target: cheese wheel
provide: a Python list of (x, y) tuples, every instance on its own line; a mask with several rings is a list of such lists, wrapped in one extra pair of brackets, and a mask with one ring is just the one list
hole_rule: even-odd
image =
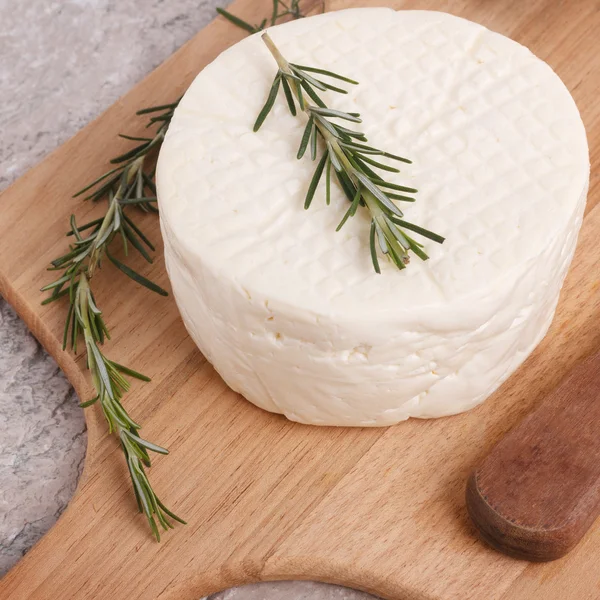
[(325, 204), (323, 177), (310, 210), (303, 210), (304, 199), (315, 165), (309, 158), (295, 159), (306, 117), (290, 115), (282, 93), (260, 131), (253, 133), (252, 126), (264, 102), (278, 67), (258, 34), (250, 36), (220, 55), (198, 75), (178, 107), (159, 156), (157, 184), (166, 263), (177, 304), (190, 335), (229, 386), (256, 405), (302, 423), (347, 426), (384, 426), (413, 417), (439, 417), (464, 411), (483, 401), (521, 364), (545, 335), (553, 315), (581, 225), (589, 179), (589, 157), (584, 127), (572, 97), (552, 69), (523, 46), (477, 24), (440, 12), (367, 8), (333, 12), (273, 27), (269, 34), (288, 61), (342, 73), (361, 82), (345, 95), (328, 92), (323, 96), (329, 107), (362, 114), (361, 128), (374, 146), (413, 159), (392, 181), (417, 188), (416, 203), (402, 205), (406, 219), (447, 237), (443, 245), (421, 239), (431, 260), (414, 258), (402, 272), (381, 256), (382, 274), (374, 272), (369, 251), (369, 215), (364, 207), (336, 233), (349, 202), (335, 183), (330, 207)]

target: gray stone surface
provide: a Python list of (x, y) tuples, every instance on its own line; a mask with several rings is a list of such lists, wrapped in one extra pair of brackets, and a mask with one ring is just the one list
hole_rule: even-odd
[[(220, 0), (0, 0), (0, 189), (4, 188), (111, 104), (213, 18), (215, 6), (223, 4)], [(8, 305), (0, 297), (0, 577), (55, 523), (74, 491), (85, 454), (85, 424), (74, 392), (52, 359), (43, 351)], [(213, 596), (212, 600), (366, 600), (371, 596), (343, 588), (308, 582), (275, 582), (234, 589)]]
[(25, 326), (3, 300), (0, 306), (0, 575), (11, 567), (35, 541), (49, 529), (68, 502), (74, 491), (84, 458), (86, 438), (83, 415), (73, 391), (55, 363), (31, 336)]
[(236, 588), (211, 596), (207, 600), (376, 600), (371, 595), (341, 587), (313, 582), (269, 582)]

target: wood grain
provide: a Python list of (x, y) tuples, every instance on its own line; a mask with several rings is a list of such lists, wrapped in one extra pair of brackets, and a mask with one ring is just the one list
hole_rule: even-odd
[(596, 353), (578, 365), (543, 404), (505, 437), (498, 444), (469, 478), (466, 497), (467, 509), (482, 538), (493, 547), (515, 557), (539, 561), (555, 560), (567, 554), (579, 541), (600, 513), (600, 438), (597, 433), (600, 420), (600, 353)]
[[(599, 598), (600, 594), (600, 529), (597, 523), (572, 553), (554, 564), (534, 565), (498, 554), (477, 540), (464, 506), (464, 486), (468, 475), (500, 438), (547, 395), (575, 362), (600, 346), (600, 217), (598, 183), (600, 156), (600, 49), (597, 32), (600, 28), (600, 4), (595, 0), (503, 0), (395, 0), (364, 2), (359, 4), (443, 10), (474, 20), (526, 44), (555, 68), (575, 96), (587, 128), (593, 165), (588, 209), (577, 251), (551, 332), (519, 371), (487, 403), (465, 415), (433, 421), (411, 421), (389, 429), (334, 429), (302, 426), (257, 409), (229, 390), (188, 339), (171, 298), (162, 299), (118, 278), (98, 277), (99, 299), (114, 336), (108, 354), (152, 376), (152, 384), (137, 384), (125, 400), (132, 416), (143, 423), (146, 437), (170, 448), (170, 456), (157, 458), (150, 475), (160, 497), (190, 522), (155, 544), (136, 509), (120, 450), (97, 410), (86, 410), (89, 438), (85, 471), (70, 506), (47, 536), (0, 582), (1, 600), (143, 599), (196, 600), (204, 594), (238, 584), (271, 579), (307, 578), (345, 584), (398, 600)], [(245, 34), (219, 18), (110, 109), (4, 193), (0, 201), (0, 289), (67, 374), (83, 399), (91, 392), (82, 359), (59, 350), (65, 306), (40, 306), (40, 286), (50, 281), (44, 267), (64, 246), (64, 230), (72, 211), (81, 219), (99, 209), (71, 198), (72, 192), (100, 173), (118, 147), (117, 132), (140, 133), (144, 124), (132, 122), (131, 115), (138, 107), (175, 99), (204, 65)], [(269, 12), (269, 0), (238, 0), (231, 9), (254, 23)], [(168, 287), (162, 259), (151, 266), (135, 264), (142, 272)], [(158, 242), (158, 223), (151, 216), (142, 224)], [(358, 4), (348, 0), (334, 0), (326, 6), (331, 10)]]

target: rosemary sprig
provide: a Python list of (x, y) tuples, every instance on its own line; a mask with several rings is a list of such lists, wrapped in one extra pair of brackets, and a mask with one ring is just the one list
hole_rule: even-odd
[[(310, 144), (311, 157), (313, 161), (317, 159), (319, 140), (324, 149), (308, 188), (304, 205), (307, 210), (312, 202), (318, 185), (324, 173), (326, 178), (326, 204), (330, 203), (332, 167), (350, 206), (337, 227), (338, 232), (349, 218), (355, 215), (360, 205), (369, 211), (371, 219), (370, 234), (370, 249), (372, 262), (376, 272), (381, 273), (377, 252), (376, 239), (381, 252), (389, 257), (398, 269), (404, 269), (409, 262), (411, 251), (422, 260), (428, 259), (422, 244), (413, 239), (408, 230), (438, 243), (444, 242), (444, 237), (405, 220), (403, 213), (394, 201), (414, 202), (416, 189), (387, 181), (383, 176), (374, 170), (399, 173), (399, 169), (378, 161), (373, 157), (383, 157), (405, 163), (412, 163), (409, 159), (380, 150), (367, 144), (365, 133), (339, 125), (338, 120), (359, 124), (361, 120), (359, 113), (349, 113), (328, 108), (316, 90), (323, 92), (329, 90), (344, 94), (348, 91), (331, 84), (331, 79), (355, 85), (356, 81), (330, 71), (289, 63), (282, 55), (268, 34), (264, 33), (261, 37), (279, 66), (266, 101), (255, 122), (254, 131), (258, 131), (273, 107), (280, 88), (282, 88), (291, 114), (295, 116), (299, 111), (305, 113), (308, 119), (300, 144), (297, 159), (302, 158)], [(326, 77), (325, 81), (316, 76)]]
[[(69, 302), (63, 337), (63, 350), (70, 346), (76, 353), (79, 337), (84, 337), (87, 360), (96, 394), (94, 398), (80, 405), (85, 408), (99, 402), (108, 424), (110, 433), (118, 435), (129, 471), (139, 509), (145, 514), (156, 539), (160, 541), (157, 521), (165, 530), (172, 527), (168, 518), (185, 523), (162, 503), (153, 491), (144, 468), (151, 465), (148, 451), (167, 454), (167, 450), (138, 436), (140, 426), (131, 419), (120, 401), (130, 385), (126, 377), (149, 381), (148, 377), (108, 359), (99, 348), (110, 335), (93, 295), (91, 281), (96, 269), (100, 268), (104, 257), (125, 274), (150, 290), (165, 296), (167, 292), (113, 256), (108, 248), (116, 238), (121, 238), (126, 257), (131, 246), (141, 254), (146, 261), (153, 262), (149, 253), (155, 248), (135, 222), (129, 209), (136, 208), (146, 212), (157, 212), (154, 167), (147, 170), (148, 160), (153, 158), (163, 141), (179, 100), (172, 103), (141, 109), (136, 115), (151, 115), (147, 127), (157, 127), (153, 135), (143, 136), (119, 135), (125, 139), (139, 143), (130, 150), (110, 160), (113, 167), (74, 195), (97, 202), (107, 197), (108, 203), (105, 215), (79, 226), (72, 214), (68, 234), (73, 240), (68, 251), (53, 261), (49, 270), (61, 271), (61, 275), (41, 290), (51, 292), (42, 304), (47, 304), (68, 296)], [(305, 16), (300, 12), (299, 0), (292, 0), (289, 6), (280, 0), (273, 0), (272, 25), (285, 16), (295, 19)], [(268, 23), (266, 18), (257, 26), (253, 26), (222, 9), (216, 10), (238, 26), (251, 33), (261, 30)]]
[(148, 173), (143, 169), (150, 155), (162, 142), (177, 103), (140, 110), (137, 114), (152, 114), (148, 126), (159, 124), (153, 136), (144, 138), (121, 135), (125, 138), (142, 142), (130, 151), (110, 161), (116, 166), (75, 195), (79, 196), (89, 192), (86, 198), (97, 202), (107, 196), (108, 202), (105, 215), (78, 227), (74, 214), (70, 220), (70, 230), (67, 234), (73, 240), (66, 253), (52, 261), (50, 270), (60, 271), (60, 277), (41, 289), (52, 293), (43, 303), (47, 304), (66, 296), (70, 299), (63, 335), (63, 350), (70, 346), (76, 353), (79, 338), (83, 336), (88, 366), (96, 393), (96, 397), (80, 405), (85, 408), (98, 402), (108, 423), (109, 433), (115, 433), (119, 438), (129, 471), (139, 510), (144, 513), (157, 540), (160, 541), (159, 524), (165, 530), (173, 526), (168, 518), (185, 523), (163, 504), (153, 491), (144, 468), (151, 466), (149, 451), (168, 455), (167, 450), (144, 439), (139, 436), (140, 425), (133, 421), (121, 403), (121, 399), (130, 386), (126, 376), (149, 382), (147, 377), (106, 357), (99, 348), (110, 335), (90, 286), (91, 280), (105, 257), (127, 276), (160, 295), (167, 295), (166, 291), (113, 256), (110, 251), (113, 241), (120, 240), (126, 257), (131, 246), (148, 262), (153, 262), (150, 253), (155, 248), (133, 219), (131, 210), (136, 208), (149, 212), (156, 212), (156, 192), (153, 180), (153, 169)]
[(288, 17), (295, 19), (304, 17), (299, 6), (300, 0), (291, 0), (289, 5), (281, 0), (273, 0), (273, 5), (270, 19), (263, 19), (259, 25), (253, 25), (234, 15), (228, 11), (222, 8), (217, 8), (216, 11), (235, 25), (252, 34), (262, 31), (269, 21), (270, 26), (276, 25), (279, 20)]

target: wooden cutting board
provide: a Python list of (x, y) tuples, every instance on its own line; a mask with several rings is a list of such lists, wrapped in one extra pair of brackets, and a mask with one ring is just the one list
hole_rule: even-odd
[[(525, 44), (554, 67), (574, 95), (588, 130), (593, 171), (588, 206), (576, 256), (550, 333), (521, 369), (484, 405), (464, 415), (432, 421), (412, 421), (387, 429), (319, 428), (299, 425), (256, 408), (228, 389), (187, 337), (172, 298), (161, 298), (106, 270), (97, 279), (98, 298), (113, 333), (108, 355), (153, 377), (152, 384), (137, 384), (125, 400), (133, 417), (144, 424), (144, 436), (171, 449), (170, 457), (157, 457), (149, 475), (162, 500), (190, 522), (165, 535), (161, 545), (152, 540), (143, 516), (138, 515), (120, 448), (96, 408), (86, 410), (89, 438), (85, 470), (73, 500), (59, 522), (0, 583), (1, 600), (137, 599), (188, 600), (234, 585), (272, 579), (313, 579), (343, 584), (396, 600), (513, 599), (590, 599), (600, 597), (600, 522), (593, 527), (573, 553), (553, 564), (530, 564), (495, 553), (477, 540), (465, 510), (464, 493), (467, 475), (504, 433), (541, 402), (575, 362), (600, 346), (600, 201), (598, 170), (600, 159), (600, 3), (595, 0), (490, 0), (353, 2), (333, 0), (326, 3), (329, 10), (368, 4), (444, 10), (473, 20)], [(220, 17), (93, 123), (5, 192), (0, 201), (0, 290), (58, 362), (84, 400), (91, 393), (83, 359), (61, 351), (60, 342), (65, 306), (58, 303), (42, 308), (39, 288), (51, 280), (44, 267), (65, 247), (64, 233), (71, 211), (82, 219), (100, 208), (71, 198), (71, 194), (101, 172), (118, 147), (117, 132), (140, 133), (144, 123), (131, 120), (135, 109), (176, 99), (202, 67), (245, 34)], [(270, 12), (269, 0), (237, 0), (231, 10), (255, 23)], [(151, 267), (135, 265), (164, 286), (168, 285), (161, 258)], [(143, 224), (156, 242), (160, 239), (157, 220), (149, 215)]]

